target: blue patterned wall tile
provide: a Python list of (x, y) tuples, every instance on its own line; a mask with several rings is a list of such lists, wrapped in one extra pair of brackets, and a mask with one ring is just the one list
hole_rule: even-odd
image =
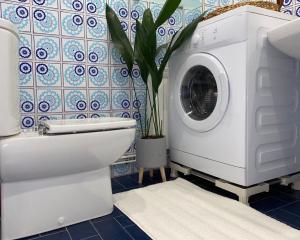
[(154, 20), (156, 20), (156, 19), (158, 16), (163, 6), (164, 5), (154, 3), (150, 3), (150, 8), (152, 12)]
[(65, 111), (70, 112), (86, 111), (88, 108), (87, 95), (85, 90), (81, 90), (77, 89), (75, 90), (64, 90), (64, 97), (65, 107)]
[(80, 12), (84, 10), (84, 5), (83, 0), (59, 0), (61, 3), (61, 9), (68, 10), (76, 12)]
[(35, 123), (36, 125), (35, 118), (32, 114), (31, 116), (29, 115), (30, 116), (24, 115), (22, 115), (21, 118), (21, 127), (24, 128), (30, 128), (34, 127)]
[(36, 60), (48, 60), (59, 61), (60, 59), (60, 43), (59, 38), (55, 37), (51, 37), (39, 36), (35, 35), (34, 37), (35, 47), (35, 56)]
[(200, 16), (201, 12), (202, 12), (200, 8), (196, 8), (198, 9), (188, 10), (190, 9), (185, 9), (184, 12), (184, 21), (183, 23), (185, 26), (190, 23), (199, 16)]
[(297, 17), (300, 17), (300, 5), (296, 6), (295, 5), (295, 9), (294, 12)]
[(283, 3), (284, 8), (285, 7), (292, 6), (294, 1), (292, 0), (284, 0)]
[(38, 121), (54, 120), (56, 120), (63, 119), (63, 115), (54, 114), (56, 115), (50, 114), (52, 115), (48, 114), (44, 114), (42, 115), (38, 115), (37, 117)]
[(120, 117), (127, 118), (131, 118), (131, 115), (130, 110), (125, 110), (123, 111), (113, 111), (112, 113), (112, 117)]
[(128, 11), (129, 7), (128, 9), (128, 1), (126, 0), (109, 0), (109, 4), (114, 10), (118, 15), (120, 18), (127, 19), (129, 14)]
[(121, 164), (113, 165), (112, 168), (112, 177), (116, 177), (129, 174), (131, 173), (131, 167), (130, 163), (124, 163), (126, 164)]
[(130, 33), (129, 27), (130, 27), (128, 22), (126, 21), (121, 21), (121, 25), (123, 29), (127, 35), (128, 37), (129, 35), (129, 31)]
[(281, 9), (282, 12), (286, 14), (293, 15), (294, 15), (294, 11), (293, 8), (287, 8), (285, 7)]
[(111, 73), (112, 87), (119, 88), (129, 88), (129, 74), (128, 70), (125, 65), (124, 66), (116, 67), (111, 67), (110, 71)]
[(98, 111), (88, 114), (88, 117), (93, 118), (109, 117), (110, 117), (110, 113), (108, 112), (99, 112)]
[(46, 113), (50, 112), (54, 113), (58, 112), (62, 112), (62, 99), (61, 90), (56, 90), (48, 89), (44, 90), (42, 89), (38, 89), (37, 92), (38, 112), (41, 113)]
[(220, 6), (225, 6), (233, 4), (233, 0), (220, 0)]
[(19, 53), (20, 58), (27, 59), (32, 59), (32, 39), (31, 35), (27, 34), (21, 34), (20, 36)]
[(33, 82), (33, 64), (31, 62), (27, 62), (21, 61), (19, 63), (19, 85), (23, 87), (33, 87), (34, 83)]
[(99, 16), (105, 16), (105, 7), (106, 1), (104, 0), (86, 0), (86, 13), (89, 14), (95, 14)]
[(52, 64), (36, 63), (35, 67), (35, 71), (36, 81), (38, 87), (41, 86), (51, 87), (52, 86), (61, 86), (61, 80), (62, 76), (61, 75), (60, 64)]
[(148, 5), (149, 4), (145, 1), (133, 0), (132, 2), (131, 0), (130, 13), (130, 19), (134, 21), (138, 19), (142, 19), (144, 11), (147, 9)]
[(214, 11), (217, 7), (212, 5), (204, 5), (204, 11), (207, 11), (207, 13)]
[(181, 27), (183, 22), (182, 18), (183, 16), (183, 10), (181, 9), (177, 9), (168, 20), (168, 25), (170, 26), (174, 26)]
[(134, 110), (140, 109), (144, 109), (147, 103), (147, 95), (145, 91), (143, 90), (136, 90), (136, 92), (134, 94), (135, 98), (134, 96), (132, 103), (132, 106)]
[(157, 54), (156, 59), (156, 63), (158, 67), (161, 63), (165, 54), (166, 50), (167, 49), (163, 49)]
[(90, 111), (97, 111), (106, 110), (110, 110), (110, 97), (109, 90), (89, 90), (90, 107)]
[(80, 113), (76, 114), (65, 114), (64, 117), (66, 119), (84, 119), (88, 117), (88, 114), (86, 113)]
[[(47, 7), (56, 8), (58, 7), (58, 3), (57, 1), (59, 0), (32, 0), (33, 5), (41, 7)], [(29, 3), (29, 0), (28, 1)]]
[(165, 27), (164, 26), (160, 26), (157, 30), (157, 44), (158, 46), (161, 45), (165, 44), (167, 41), (167, 32)]
[(219, 1), (220, 0), (205, 0), (205, 4), (210, 5), (215, 7), (220, 6)]
[(112, 90), (112, 108), (113, 110), (122, 109), (130, 109), (131, 105), (131, 100), (130, 91), (128, 90)]
[(96, 63), (103, 63), (107, 64), (108, 62), (109, 57), (108, 54), (108, 43), (104, 42), (88, 41), (88, 59), (89, 63), (95, 64)]
[(108, 35), (106, 19), (93, 16), (87, 16), (86, 20), (87, 34), (87, 38), (98, 39), (96, 40), (100, 39), (107, 40), (107, 33)]
[[(138, 122), (142, 121), (143, 127), (145, 123), (145, 118), (144, 111), (142, 111), (138, 112), (137, 110), (132, 113), (132, 118), (134, 119)], [(140, 124), (138, 123), (139, 126), (137, 127), (140, 128)]]
[(64, 86), (69, 87), (85, 87), (86, 85), (86, 69), (85, 65), (77, 64), (63, 64), (63, 74)]
[(139, 68), (136, 66), (135, 65), (132, 71), (133, 83), (135, 88), (138, 89), (146, 89), (146, 86), (142, 78), (141, 79), (141, 74)]
[(93, 66), (89, 65), (87, 69), (87, 73), (89, 82), (89, 87), (95, 88), (96, 87), (109, 87), (109, 76), (108, 67), (104, 66), (100, 66), (96, 65), (97, 66)]
[(29, 4), (31, 0), (5, 0), (8, 2), (9, 1), (21, 4)]
[(134, 45), (136, 33), (136, 23), (130, 23), (130, 39), (131, 43), (133, 43)]
[(30, 14), (30, 10), (28, 6), (23, 5), (9, 4), (2, 3), (1, 5), (2, 17), (5, 19), (9, 20), (13, 23), (18, 27), (19, 31), (26, 32), (30, 32), (31, 30)]
[(112, 43), (109, 45), (111, 58), (110, 62), (113, 64), (125, 64), (125, 61), (124, 61), (116, 47), (114, 47), (114, 46)]
[(20, 90), (20, 104), (21, 112), (24, 113), (33, 113), (35, 109), (34, 103), (35, 101), (34, 97), (34, 93), (33, 89), (24, 89)]
[(69, 13), (61, 12), (61, 22), (62, 34), (63, 36), (84, 37), (84, 16), (77, 13)]
[(56, 11), (45, 10), (38, 8), (33, 8), (33, 25), (34, 33), (38, 33), (53, 34), (57, 35), (59, 34), (58, 21), (58, 12)]
[(78, 62), (79, 63), (84, 61), (86, 57), (85, 54), (85, 45), (84, 40), (70, 39), (62, 39), (63, 56), (63, 60), (66, 61)]
[(175, 26), (171, 26), (173, 27), (169, 27), (165, 30), (167, 31), (167, 35), (168, 43), (170, 41), (174, 34), (178, 31), (179, 31), (180, 28)]

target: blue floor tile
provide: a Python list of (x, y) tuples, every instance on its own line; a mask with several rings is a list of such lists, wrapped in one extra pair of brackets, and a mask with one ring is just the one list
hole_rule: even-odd
[[(149, 176), (149, 172), (145, 172), (143, 178), (143, 180), (142, 185), (144, 186), (148, 186), (154, 184), (155, 184), (155, 183), (151, 177)], [(138, 179), (139, 177), (137, 173), (132, 175), (131, 174), (131, 178), (135, 181), (138, 182)]]
[(113, 219), (115, 217), (119, 216), (124, 215), (119, 209), (114, 206), (114, 209), (112, 213), (108, 215), (101, 217), (90, 220), (94, 223), (95, 222), (105, 221), (106, 220)]
[(99, 236), (92, 236), (94, 237), (90, 237), (86, 239), (82, 239), (85, 240), (101, 240), (103, 239)]
[(133, 222), (125, 215), (120, 215), (122, 216), (115, 217), (115, 221), (116, 219), (118, 223), (119, 222), (123, 227), (127, 227), (130, 226), (135, 225), (134, 222)]
[(287, 202), (285, 201), (283, 201), (273, 197), (268, 197), (263, 199), (262, 199), (255, 202), (250, 203), (250, 206), (254, 208), (259, 211), (264, 212), (266, 212), (283, 206), (287, 204)]
[(289, 225), (292, 227), (296, 228), (300, 230), (300, 216), (298, 216), (284, 210), (278, 209), (276, 210), (274, 210), (267, 213), (270, 217), (277, 219), (277, 220), (287, 224), (288, 225)]
[(67, 229), (70, 234), (72, 238), (72, 240), (79, 240), (93, 236), (97, 235), (97, 233), (89, 221), (86, 221), (81, 223), (73, 225), (67, 227)]
[(44, 235), (40, 237), (35, 239), (36, 240), (71, 240), (71, 239), (68, 233), (64, 230), (65, 231), (56, 232), (58, 233), (53, 233), (48, 235)]
[(291, 204), (283, 208), (282, 209), (292, 213), (300, 217), (300, 201), (298, 201), (296, 202)]
[(118, 182), (114, 179), (112, 179), (112, 189), (113, 193), (121, 192), (122, 191), (126, 189), (124, 186), (123, 186)]
[(104, 221), (93, 223), (101, 237), (104, 239), (102, 240), (132, 240), (132, 239), (125, 231), (118, 222), (114, 219), (109, 219)]
[(288, 192), (287, 191), (282, 193), (286, 194), (289, 195), (289, 196), (294, 198), (298, 200), (300, 200), (300, 190), (295, 191), (297, 190), (292, 190)]
[(121, 176), (123, 177), (118, 177), (114, 179), (117, 182), (123, 186), (127, 189), (131, 189), (140, 187), (139, 183), (129, 176)]
[(151, 238), (138, 227), (136, 226), (129, 226), (131, 227), (127, 227), (126, 230), (134, 240), (151, 240)]
[(280, 200), (285, 201), (291, 203), (296, 201), (299, 199), (295, 198), (292, 194), (288, 194), (281, 192), (270, 192), (269, 195)]

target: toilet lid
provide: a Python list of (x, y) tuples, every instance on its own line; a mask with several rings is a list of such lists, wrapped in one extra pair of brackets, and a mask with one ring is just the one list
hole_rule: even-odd
[(103, 130), (111, 130), (127, 128), (132, 128), (136, 126), (136, 120), (127, 118), (111, 117), (102, 117), (100, 118), (96, 118), (76, 119), (72, 119), (50, 120), (46, 120), (41, 123), (45, 129), (46, 133), (51, 134), (71, 133), (80, 132), (102, 131)]

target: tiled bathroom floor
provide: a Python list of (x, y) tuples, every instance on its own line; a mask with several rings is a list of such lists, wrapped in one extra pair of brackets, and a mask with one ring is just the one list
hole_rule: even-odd
[[(23, 239), (48, 240), (146, 240), (150, 238), (126, 216), (119, 209), (115, 208), (112, 214), (106, 216), (70, 226), (68, 227)], [(276, 185), (272, 185), (269, 193), (265, 193), (259, 194), (250, 198), (250, 205), (254, 208), (274, 218), (300, 230), (300, 191), (294, 191), (287, 187)], [(113, 192), (115, 193), (125, 191), (141, 187), (137, 182), (138, 177), (135, 173), (134, 175), (119, 177), (112, 180)], [(214, 187), (212, 183), (205, 181), (193, 176), (186, 176), (185, 178), (190, 181), (203, 188), (224, 196), (236, 199), (235, 195)], [(157, 183), (161, 181), (157, 171), (152, 179), (147, 175), (145, 176), (143, 186), (145, 186)]]

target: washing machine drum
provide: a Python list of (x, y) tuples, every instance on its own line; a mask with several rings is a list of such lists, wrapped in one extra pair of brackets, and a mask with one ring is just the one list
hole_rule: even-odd
[(175, 99), (176, 103), (176, 108), (182, 120), (189, 128), (202, 132), (208, 131), (216, 127), (223, 117), (227, 108), (229, 97), (229, 86), (227, 74), (223, 66), (217, 58), (209, 54), (200, 53), (190, 56), (186, 61), (177, 74)]

